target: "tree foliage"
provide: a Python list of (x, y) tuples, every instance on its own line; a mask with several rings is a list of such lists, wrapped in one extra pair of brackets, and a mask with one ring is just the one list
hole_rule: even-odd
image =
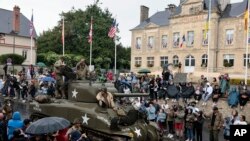
[[(112, 15), (107, 8), (103, 10), (99, 6), (99, 1), (96, 1), (96, 3), (92, 5), (87, 6), (86, 10), (84, 11), (80, 9), (77, 10), (73, 8), (67, 13), (61, 13), (60, 16), (64, 17), (65, 33), (65, 53), (73, 55), (74, 56), (68, 56), (65, 58), (73, 58), (78, 55), (78, 58), (72, 60), (78, 60), (83, 56), (89, 64), (90, 45), (88, 42), (88, 38), (90, 27), (90, 20), (93, 15), (93, 30), (92, 59), (92, 63), (97, 67), (109, 68), (113, 68), (114, 64), (114, 47), (115, 45), (113, 40), (107, 36), (109, 30), (113, 20)], [(42, 61), (50, 64), (50, 65), (54, 63), (55, 60), (58, 56), (58, 54), (62, 54), (62, 41), (61, 37), (62, 33), (62, 21), (58, 21), (58, 25), (51, 30), (45, 31), (41, 34), (37, 40), (38, 52), (38, 59), (47, 59)], [(121, 53), (120, 56), (117, 54), (117, 64), (119, 63), (118, 67), (129, 67), (130, 53), (127, 48), (123, 48), (121, 44), (117, 44), (117, 53)], [(49, 54), (50, 50), (51, 51), (57, 54)], [(126, 55), (123, 54), (126, 53)]]
[(12, 64), (16, 65), (20, 65), (24, 62), (25, 58), (22, 56), (18, 54), (4, 54), (0, 56), (0, 64), (6, 64), (7, 63), (7, 59), (10, 58), (12, 60)]

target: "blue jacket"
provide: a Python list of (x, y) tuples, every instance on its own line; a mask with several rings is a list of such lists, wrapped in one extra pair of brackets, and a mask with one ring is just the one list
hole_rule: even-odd
[(154, 106), (151, 106), (147, 108), (148, 118), (148, 120), (155, 120), (156, 118), (156, 113), (155, 115), (156, 110)]
[(157, 122), (166, 122), (166, 117), (167, 117), (166, 113), (162, 112), (163, 113), (159, 113), (157, 117)]
[(13, 136), (13, 131), (16, 129), (23, 128), (24, 125), (22, 119), (21, 121), (21, 116), (19, 112), (14, 112), (14, 113), (11, 120), (8, 121), (7, 131), (8, 139), (10, 140)]
[(233, 88), (232, 89), (229, 94), (228, 99), (228, 105), (231, 106), (237, 106), (239, 101), (239, 94), (235, 87)]

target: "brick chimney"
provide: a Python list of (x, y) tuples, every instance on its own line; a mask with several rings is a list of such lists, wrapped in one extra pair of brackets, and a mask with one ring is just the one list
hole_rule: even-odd
[(13, 31), (17, 32), (16, 33), (20, 31), (20, 8), (18, 6), (14, 6), (13, 11)]
[(140, 23), (141, 23), (147, 19), (148, 19), (149, 9), (148, 7), (141, 5), (140, 10), (141, 10), (140, 13)]
[(176, 5), (174, 4), (169, 4), (168, 7), (169, 11), (170, 9), (171, 14), (175, 14), (174, 13), (176, 9)]

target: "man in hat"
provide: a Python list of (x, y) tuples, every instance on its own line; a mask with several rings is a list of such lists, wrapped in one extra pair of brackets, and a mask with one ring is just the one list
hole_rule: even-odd
[(223, 116), (221, 112), (220, 113), (218, 107), (214, 106), (216, 107), (213, 107), (213, 112), (207, 115), (205, 112), (204, 116), (209, 119), (210, 119), (210, 124), (209, 122), (208, 127), (210, 131), (210, 141), (217, 141), (219, 140), (218, 135), (219, 137), (219, 132), (220, 130), (223, 126), (224, 121), (223, 120)]
[(80, 62), (77, 63), (76, 68), (77, 79), (81, 80), (86, 78), (89, 74), (88, 75), (89, 71), (87, 64), (85, 63), (85, 59), (81, 59)]
[(115, 105), (113, 99), (113, 95), (109, 92), (107, 92), (107, 88), (105, 87), (103, 88), (102, 88), (100, 92), (97, 94), (96, 98), (98, 101), (100, 106), (106, 108), (114, 108)]
[(55, 93), (57, 98), (61, 98), (61, 97), (65, 98), (66, 96), (65, 97), (65, 92), (64, 85), (63, 76), (61, 72), (61, 70), (65, 65), (64, 61), (64, 57), (62, 55), (59, 60), (56, 61), (54, 65), (55, 69), (55, 71), (56, 77), (55, 75), (56, 81), (56, 91)]

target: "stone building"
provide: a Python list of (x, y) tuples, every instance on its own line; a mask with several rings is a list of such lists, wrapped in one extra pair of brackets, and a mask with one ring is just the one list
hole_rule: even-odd
[[(150, 17), (148, 17), (149, 8), (141, 5), (140, 24), (131, 30), (132, 34), (131, 55), (131, 70), (135, 72), (143, 68), (147, 68), (154, 72), (161, 72), (163, 64), (173, 63), (175, 67), (180, 61), (182, 65), (182, 72), (191, 73), (197, 72), (197, 74), (205, 72), (214, 73), (228, 73), (237, 75), (243, 78), (245, 71), (246, 61), (250, 64), (250, 59), (246, 59), (246, 36), (244, 15), (247, 5), (247, 0), (243, 0), (243, 2), (230, 4), (230, 0), (212, 0), (211, 7), (211, 17), (209, 28), (209, 32), (207, 32), (206, 23), (207, 23), (209, 8), (209, 0), (181, 0), (180, 4), (178, 7), (172, 4), (168, 6), (165, 10), (156, 13)], [(208, 37), (210, 38), (208, 43)]]
[[(21, 13), (20, 14), (20, 9), (18, 6), (14, 6), (13, 11), (5, 10), (7, 9), (1, 9), (0, 7), (0, 55), (4, 54), (15, 53), (24, 56), (26, 59), (23, 64), (27, 65), (32, 63), (30, 58), (31, 52), (31, 42), (30, 31), (31, 21)], [(37, 48), (35, 44), (36, 40), (36, 33), (34, 28), (33, 32), (32, 45), (32, 59), (33, 65), (36, 61), (36, 50)]]

